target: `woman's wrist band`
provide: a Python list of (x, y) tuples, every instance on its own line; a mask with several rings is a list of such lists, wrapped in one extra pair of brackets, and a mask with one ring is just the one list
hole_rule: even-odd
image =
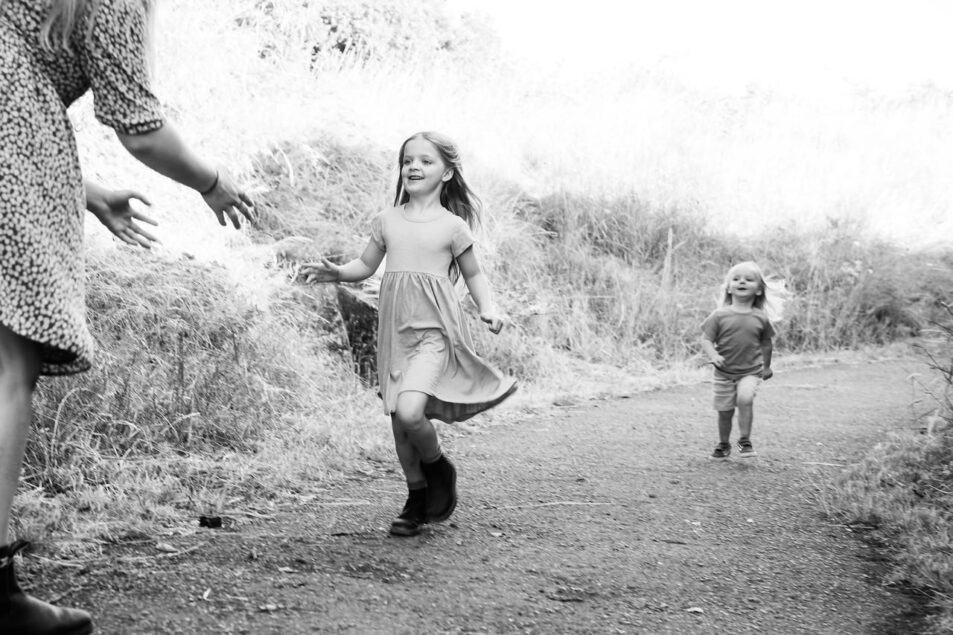
[(200, 192), (201, 196), (205, 196), (209, 194), (218, 186), (219, 182), (219, 172), (220, 171), (216, 170), (214, 181), (212, 183), (206, 190)]

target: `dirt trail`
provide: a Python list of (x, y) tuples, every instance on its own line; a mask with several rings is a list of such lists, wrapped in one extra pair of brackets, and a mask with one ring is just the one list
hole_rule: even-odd
[(707, 459), (716, 436), (707, 383), (555, 410), (515, 423), (462, 431), (446, 428), (445, 442), (459, 468), (461, 502), (452, 520), (410, 540), (388, 537), (386, 528), (405, 495), (392, 465), (320, 492), (307, 506), (262, 519), (243, 517), (231, 528), (199, 531), (167, 540), (180, 555), (161, 553), (152, 545), (118, 546), (86, 571), (37, 567), (34, 582), (48, 594), (59, 590), (62, 602), (92, 610), (100, 633), (294, 633), (303, 632), (398, 633), (437, 632), (464, 633), (912, 633), (918, 608), (910, 598), (882, 584), (880, 557), (844, 527), (830, 524), (820, 516), (811, 492), (891, 430), (901, 427), (908, 412), (909, 387), (904, 378), (916, 364), (893, 361), (784, 371), (765, 385), (757, 403), (754, 439), (760, 458), (716, 463)]

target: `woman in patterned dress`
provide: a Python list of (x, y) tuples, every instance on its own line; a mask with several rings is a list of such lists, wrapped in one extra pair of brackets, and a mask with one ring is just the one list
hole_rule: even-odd
[(90, 633), (91, 617), (83, 611), (57, 608), (24, 594), (17, 585), (12, 557), (26, 545), (21, 540), (8, 545), (8, 525), (31, 418), (31, 397), (38, 376), (76, 373), (90, 368), (94, 343), (86, 325), (83, 256), (83, 207), (89, 208), (122, 240), (141, 244), (150, 240), (135, 223), (128, 204), (131, 193), (111, 193), (83, 181), (67, 107), (89, 89), (93, 92), (95, 113), (100, 122), (114, 129), (123, 147), (148, 167), (199, 192), (224, 226), (227, 218), (238, 228), (241, 216), (251, 219), (251, 201), (229, 177), (194, 154), (164, 118), (148, 79), (147, 42), (153, 0), (0, 0), (0, 633)]

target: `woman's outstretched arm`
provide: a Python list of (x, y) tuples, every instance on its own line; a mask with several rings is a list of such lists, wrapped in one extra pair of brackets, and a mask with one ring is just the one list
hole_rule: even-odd
[(156, 172), (199, 192), (217, 217), (220, 224), (226, 225), (226, 215), (238, 229), (241, 215), (252, 222), (252, 200), (234, 183), (230, 177), (202, 159), (188, 146), (171, 123), (165, 122), (159, 129), (141, 134), (132, 135), (116, 132), (121, 144), (138, 160)]

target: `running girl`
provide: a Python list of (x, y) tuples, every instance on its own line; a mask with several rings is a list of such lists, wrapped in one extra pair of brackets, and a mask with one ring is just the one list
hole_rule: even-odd
[(730, 436), (735, 411), (737, 407), (739, 433), (738, 446), (740, 458), (756, 457), (751, 438), (753, 419), (753, 401), (760, 384), (774, 375), (771, 367), (774, 331), (772, 320), (780, 319), (781, 306), (783, 302), (783, 286), (768, 285), (759, 266), (755, 262), (747, 261), (735, 265), (729, 270), (724, 283), (720, 306), (702, 324), (702, 347), (714, 367), (714, 407), (718, 414), (719, 442), (712, 454), (712, 459), (727, 459), (731, 452)]
[(448, 519), (456, 507), (456, 468), (442, 452), (432, 418), (446, 422), (463, 421), (502, 402), (516, 390), (516, 382), (490, 366), (473, 351), (472, 343), (454, 287), (454, 280), (461, 274), (482, 318), (494, 335), (501, 331), (505, 321), (493, 303), (490, 286), (477, 260), (471, 228), (479, 221), (479, 201), (465, 182), (456, 146), (447, 138), (435, 132), (420, 132), (407, 139), (400, 148), (398, 159), (399, 175), (394, 206), (379, 213), (372, 221), (370, 239), (361, 257), (338, 267), (326, 259), (302, 266), (302, 272), (310, 282), (352, 282), (366, 279), (373, 274), (387, 255), (380, 291), (377, 357), (380, 392), (386, 413), (391, 417), (397, 455), (410, 490), (404, 508), (392, 523), (390, 533), (401, 536), (417, 535), (423, 524)]

